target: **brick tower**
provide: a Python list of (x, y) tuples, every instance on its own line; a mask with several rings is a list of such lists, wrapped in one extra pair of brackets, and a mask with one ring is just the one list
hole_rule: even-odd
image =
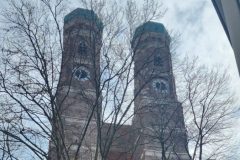
[[(102, 32), (102, 24), (95, 13), (92, 11), (78, 8), (64, 17), (64, 53), (62, 57), (62, 62), (59, 86), (58, 90), (57, 101), (60, 123), (62, 133), (58, 137), (63, 137), (62, 146), (67, 146), (62, 148), (57, 148), (60, 150), (70, 159), (76, 158), (80, 160), (89, 160), (97, 154), (96, 148), (97, 134), (97, 129), (96, 119), (99, 118), (97, 113), (101, 113), (101, 105), (100, 101), (101, 95), (98, 89), (100, 84), (99, 76), (100, 64), (100, 55)], [(65, 159), (57, 156), (54, 152), (53, 144), (58, 142), (50, 142), (50, 150), (49, 157), (53, 160)], [(55, 146), (59, 146), (62, 144), (55, 144)]]
[[(184, 124), (183, 112), (181, 104), (177, 100), (174, 77), (172, 73), (172, 64), (170, 51), (169, 47), (170, 43), (170, 38), (165, 28), (161, 23), (147, 22), (137, 28), (132, 41), (132, 46), (134, 53), (134, 62), (135, 66), (134, 71), (134, 93), (135, 97), (134, 106), (134, 115), (132, 125), (122, 125), (114, 136), (115, 141), (109, 149), (109, 153), (105, 159), (112, 160), (189, 160), (187, 152), (187, 137)], [(101, 104), (100, 81), (100, 54), (103, 25), (94, 12), (86, 9), (77, 9), (65, 16), (64, 23), (64, 33), (63, 38), (64, 52), (62, 56), (62, 63), (58, 89), (57, 92), (57, 107), (53, 116), (52, 125), (52, 136), (49, 147), (49, 160), (62, 160), (66, 159), (89, 160), (99, 156), (99, 144), (96, 140), (100, 137), (102, 140), (101, 145), (107, 139), (110, 123), (100, 124), (96, 122), (101, 122)], [(102, 135), (98, 135), (100, 128)]]
[(134, 93), (136, 97), (134, 110), (135, 114), (133, 121), (133, 127), (138, 131), (135, 142), (138, 143), (135, 154), (135, 159), (151, 160), (160, 159), (164, 160), (173, 159), (178, 159), (185, 160), (189, 159), (187, 155), (186, 134), (184, 123), (182, 107), (180, 103), (177, 100), (174, 78), (172, 72), (172, 64), (170, 51), (169, 47), (170, 43), (170, 38), (165, 28), (161, 23), (147, 22), (136, 29), (132, 44), (135, 55), (134, 61), (135, 65), (134, 73), (135, 75), (135, 86)]

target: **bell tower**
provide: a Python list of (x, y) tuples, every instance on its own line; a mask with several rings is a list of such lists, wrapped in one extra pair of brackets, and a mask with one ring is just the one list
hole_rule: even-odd
[[(100, 66), (100, 55), (102, 32), (103, 27), (102, 23), (94, 12), (90, 10), (78, 8), (64, 17), (64, 29), (63, 40), (64, 52), (62, 56), (62, 61), (60, 77), (57, 95), (57, 101), (58, 113), (62, 129), (61, 135), (58, 136), (62, 138), (61, 143), (64, 143), (61, 149), (65, 156), (71, 159), (77, 158), (79, 160), (90, 160), (99, 153), (96, 151), (97, 137), (97, 128), (96, 119), (100, 118), (98, 113), (101, 113), (101, 94), (99, 90), (100, 82), (99, 78)], [(52, 160), (60, 160), (65, 158), (59, 157), (52, 152), (50, 156)], [(50, 142), (50, 152), (52, 147), (55, 142)], [(60, 146), (62, 145), (56, 144), (54, 146)]]
[(164, 160), (169, 159), (179, 159), (179, 158), (188, 160), (187, 154), (186, 133), (184, 123), (182, 107), (180, 103), (177, 100), (174, 77), (172, 71), (172, 65), (170, 49), (169, 50), (170, 42), (170, 37), (163, 24), (154, 22), (147, 22), (137, 28), (133, 37), (132, 46), (134, 53), (134, 62), (135, 66), (134, 71), (135, 76), (134, 87), (135, 102), (133, 124), (139, 135), (136, 140), (137, 147), (135, 155), (135, 159), (151, 160), (156, 159), (160, 159)]

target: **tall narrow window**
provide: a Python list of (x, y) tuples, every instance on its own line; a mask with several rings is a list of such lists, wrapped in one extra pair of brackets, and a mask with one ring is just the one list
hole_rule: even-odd
[(80, 42), (78, 48), (78, 52), (80, 55), (84, 55), (87, 54), (87, 47), (85, 43), (84, 42)]

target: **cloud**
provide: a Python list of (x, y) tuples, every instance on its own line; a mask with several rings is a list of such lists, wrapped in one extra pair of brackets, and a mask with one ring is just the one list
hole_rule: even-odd
[[(234, 84), (234, 88), (240, 88), (240, 82), (236, 65), (234, 54), (226, 35), (221, 24), (214, 8), (211, 2), (207, 0), (199, 1), (193, 0), (177, 1), (173, 0), (169, 0), (163, 3), (169, 9), (165, 16), (161, 21), (167, 26), (167, 28), (175, 30), (181, 34), (181, 44), (178, 50), (178, 54), (183, 55), (187, 54), (192, 55), (198, 56), (200, 61), (204, 64), (209, 65), (221, 64), (221, 66), (228, 68), (228, 72), (231, 76)], [(240, 95), (240, 90), (235, 91)]]
[[(239, 107), (240, 101), (240, 81), (235, 59), (233, 51), (225, 33), (215, 10), (210, 0), (197, 1), (195, 0), (189, 0), (181, 1), (169, 0), (163, 3), (168, 7), (168, 11), (165, 16), (161, 21), (169, 28), (181, 33), (181, 44), (176, 53), (183, 56), (187, 54), (190, 55), (195, 55), (199, 57), (200, 63), (204, 64), (208, 66), (214, 66), (216, 65), (223, 69), (227, 68), (227, 74), (229, 74), (232, 80), (230, 85), (232, 89), (232, 91), (236, 93), (237, 104)], [(240, 118), (237, 118), (233, 133), (236, 137), (234, 138), (240, 139), (240, 133), (237, 125), (240, 121)]]

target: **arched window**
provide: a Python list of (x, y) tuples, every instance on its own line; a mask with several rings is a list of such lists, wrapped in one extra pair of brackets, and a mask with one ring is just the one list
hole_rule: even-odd
[(167, 93), (165, 94), (169, 93), (169, 87), (168, 82), (162, 79), (155, 79), (152, 84), (155, 91), (158, 92), (163, 93)]
[(87, 53), (87, 47), (85, 43), (86, 42), (80, 42), (78, 48), (78, 53), (81, 55), (86, 55)]

